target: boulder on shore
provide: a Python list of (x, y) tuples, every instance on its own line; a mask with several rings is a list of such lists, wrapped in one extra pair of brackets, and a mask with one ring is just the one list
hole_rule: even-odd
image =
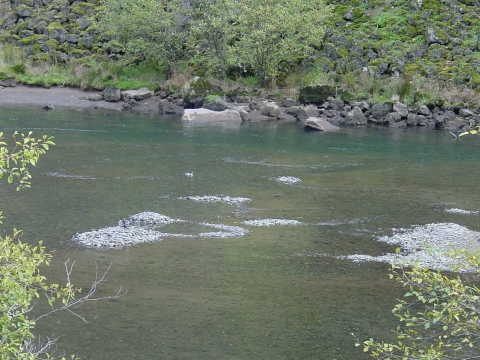
[(323, 119), (314, 117), (311, 117), (306, 120), (304, 124), (304, 128), (309, 130), (326, 131), (334, 131), (339, 130), (339, 127), (335, 126), (331, 124), (327, 121)]
[(239, 112), (235, 110), (228, 109), (223, 111), (214, 111), (202, 108), (198, 109), (185, 109), (182, 116), (182, 122), (195, 125), (225, 124), (226, 125), (238, 125), (243, 122), (242, 118)]
[(121, 98), (121, 93), (120, 89), (117, 88), (112, 86), (108, 86), (102, 92), (104, 100), (110, 102), (115, 102), (120, 100)]
[(144, 87), (137, 90), (129, 90), (121, 92), (122, 99), (125, 101), (129, 101), (129, 100), (133, 99), (137, 101), (141, 101), (142, 100), (150, 97), (153, 96), (153, 91), (145, 87)]

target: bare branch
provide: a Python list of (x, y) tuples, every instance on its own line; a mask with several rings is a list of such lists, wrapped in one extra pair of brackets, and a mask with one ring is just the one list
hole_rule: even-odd
[[(68, 297), (67, 302), (57, 308), (52, 305), (52, 309), (48, 312), (41, 315), (35, 319), (35, 322), (54, 313), (61, 311), (67, 311), (80, 319), (86, 323), (90, 323), (86, 318), (74, 311), (86, 302), (89, 301), (110, 300), (117, 299), (125, 295), (128, 291), (127, 289), (123, 290), (121, 286), (115, 295), (104, 296), (100, 297), (92, 297), (97, 293), (99, 284), (100, 284), (106, 281), (106, 276), (112, 266), (111, 262), (106, 270), (100, 275), (99, 274), (98, 264), (95, 264), (96, 268), (95, 277), (87, 294), (79, 298)], [(73, 270), (74, 262), (69, 266), (69, 259), (65, 263), (67, 282), (70, 285), (70, 276)]]

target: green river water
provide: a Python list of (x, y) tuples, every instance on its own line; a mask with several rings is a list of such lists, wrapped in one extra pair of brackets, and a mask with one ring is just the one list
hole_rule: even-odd
[[(377, 263), (352, 263), (335, 256), (357, 254), (377, 255), (395, 250), (374, 240), (377, 235), (391, 234), (391, 229), (435, 222), (454, 222), (479, 231), (478, 215), (447, 214), (446, 207), (479, 211), (480, 141), (472, 136), (456, 140), (447, 132), (423, 129), (345, 128), (335, 133), (305, 133), (299, 123), (246, 123), (237, 128), (183, 126), (179, 118), (58, 109), (47, 113), (31, 107), (1, 108), (0, 129), (7, 135), (15, 130), (54, 135), (56, 144), (33, 170), (32, 188), (16, 193), (14, 186), (0, 185), (1, 207), (6, 217), (2, 231), (5, 235), (14, 227), (24, 230), (23, 240), (35, 244), (40, 238), (55, 257), (50, 267), (42, 269), (50, 281), (61, 282), (64, 278), (63, 261), (76, 260), (72, 282), (81, 287), (88, 287), (95, 274), (95, 263), (103, 270), (111, 263), (108, 281), (100, 288), (100, 295), (113, 295), (120, 286), (129, 292), (118, 300), (86, 303), (79, 312), (92, 321), (87, 324), (69, 314), (54, 315), (39, 322), (36, 328), (41, 335), (60, 335), (58, 347), (85, 359), (369, 359), (355, 345), (351, 332), (362, 338), (391, 339), (396, 322), (390, 311), (403, 290), (387, 277), (389, 265)], [(123, 249), (101, 251), (82, 248), (70, 240), (73, 234), (115, 225), (120, 217), (125, 217), (148, 210), (191, 222), (168, 225), (161, 231), (191, 234), (200, 232), (199, 221), (240, 226), (250, 231), (244, 237), (227, 239), (173, 238)], [(202, 203), (177, 199), (182, 196), (227, 195), (253, 199), (241, 208), (222, 203)], [(302, 221), (306, 225), (261, 227), (242, 225), (245, 220), (270, 218)], [(295, 176), (303, 182), (289, 186), (275, 180), (281, 176)], [(194, 171), (193, 179), (183, 174)]]

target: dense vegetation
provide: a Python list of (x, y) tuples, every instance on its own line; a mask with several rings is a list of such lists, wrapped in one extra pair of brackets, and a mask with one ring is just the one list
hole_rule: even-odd
[[(1, 42), (3, 46), (0, 79), (14, 76), (18, 81), (45, 86), (61, 84), (86, 88), (103, 89), (107, 84), (129, 89), (144, 86), (158, 88), (171, 86), (178, 90), (194, 75), (211, 77), (220, 81), (223, 87), (241, 84), (249, 87), (268, 86), (290, 94), (300, 86), (316, 83), (333, 85), (354, 93), (358, 99), (387, 100), (396, 92), (406, 103), (422, 103), (441, 98), (452, 104), (463, 102), (471, 105), (477, 101), (476, 89), (480, 84), (480, 26), (478, 22), (480, 10), (476, 0), (340, 0), (252, 1), (213, 0), (167, 1), (139, 0), (95, 0), (79, 1), (57, 0), (34, 0), (0, 2)], [(10, 45), (19, 46), (25, 51), (25, 57), (12, 49)]]

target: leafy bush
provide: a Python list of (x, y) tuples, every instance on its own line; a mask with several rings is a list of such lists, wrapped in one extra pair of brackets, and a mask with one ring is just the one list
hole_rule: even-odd
[[(390, 277), (395, 279), (408, 289), (405, 295), (405, 300), (398, 300), (397, 304), (392, 311), (401, 323), (395, 331), (399, 340), (396, 344), (371, 339), (364, 341), (357, 341), (356, 346), (363, 346), (364, 352), (368, 352), (376, 359), (395, 359), (418, 360), (471, 359), (478, 358), (479, 354), (477, 344), (480, 337), (480, 288), (467, 277), (447, 275), (427, 268), (416, 262), (411, 268), (407, 265), (394, 265)], [(459, 260), (462, 265), (458, 267), (456, 271), (467, 271), (475, 276), (480, 272), (480, 251), (459, 250), (448, 254)]]
[(10, 68), (11, 71), (16, 74), (25, 74), (27, 70), (27, 68), (25, 64), (23, 63), (17, 63), (13, 65)]

